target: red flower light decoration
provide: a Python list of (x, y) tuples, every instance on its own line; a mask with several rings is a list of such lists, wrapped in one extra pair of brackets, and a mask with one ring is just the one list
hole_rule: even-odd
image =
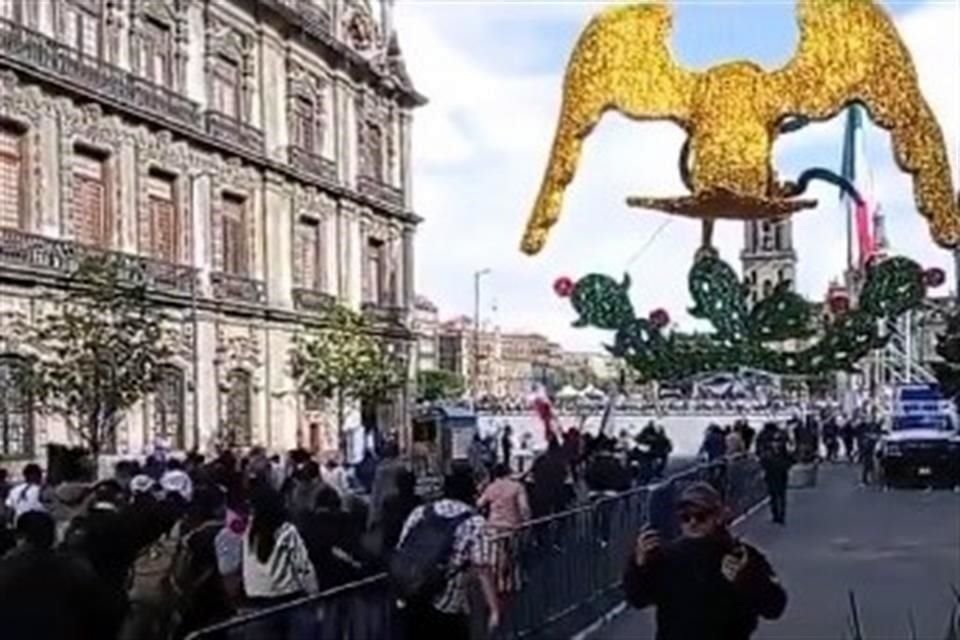
[(563, 276), (556, 279), (553, 284), (553, 288), (556, 294), (560, 297), (568, 297), (572, 294), (575, 287), (575, 283), (570, 277)]
[(841, 315), (849, 311), (850, 305), (850, 300), (846, 293), (836, 293), (829, 298), (829, 307), (831, 312), (836, 315)]
[(650, 323), (657, 329), (661, 329), (670, 324), (670, 317), (667, 311), (663, 307), (650, 312), (649, 319)]
[(930, 288), (936, 288), (941, 286), (945, 283), (946, 275), (943, 269), (937, 267), (933, 267), (924, 271), (923, 276), (924, 283)]

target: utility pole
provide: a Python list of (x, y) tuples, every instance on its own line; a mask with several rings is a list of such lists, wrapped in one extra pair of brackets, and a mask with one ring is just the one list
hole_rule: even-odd
[(479, 346), (480, 326), (480, 280), (482, 276), (489, 274), (491, 270), (488, 268), (474, 272), (474, 316), (473, 349), (472, 378), (471, 391), (472, 408), (476, 412), (479, 382), (479, 362), (480, 350)]

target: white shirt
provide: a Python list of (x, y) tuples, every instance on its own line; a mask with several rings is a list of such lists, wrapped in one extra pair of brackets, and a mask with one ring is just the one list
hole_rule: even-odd
[(346, 496), (349, 492), (349, 484), (346, 472), (342, 466), (338, 466), (332, 469), (328, 468), (326, 465), (322, 465), (320, 471), (322, 481), (326, 484), (331, 487), (342, 497)]
[(42, 488), (38, 485), (23, 483), (13, 488), (9, 493), (5, 504), (7, 508), (13, 511), (15, 520), (25, 513), (35, 511), (46, 512), (47, 510), (40, 498)]
[(319, 593), (315, 570), (311, 562), (303, 540), (294, 526), (290, 523), (285, 523), (276, 531), (274, 547), (267, 561), (262, 564), (256, 553), (255, 547), (250, 544), (249, 532), (243, 535), (243, 581), (245, 593), (249, 597), (264, 598), (273, 598), (301, 593), (305, 595)]

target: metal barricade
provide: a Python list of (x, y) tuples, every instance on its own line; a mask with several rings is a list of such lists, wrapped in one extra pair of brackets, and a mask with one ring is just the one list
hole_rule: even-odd
[[(566, 638), (600, 618), (623, 599), (620, 588), (623, 570), (639, 531), (648, 523), (657, 526), (664, 538), (672, 538), (680, 532), (674, 501), (687, 485), (699, 481), (709, 481), (724, 496), (733, 516), (741, 515), (766, 495), (761, 468), (753, 456), (741, 456), (693, 467), (660, 483), (593, 500), (590, 504), (536, 520), (508, 532), (491, 532), (484, 548), (487, 565), (501, 604), (502, 618), (495, 638)], [(297, 638), (327, 640), (403, 640), (399, 609), (384, 574), (327, 592), (267, 609), (258, 610), (190, 634), (186, 640), (253, 640)], [(486, 614), (478, 588), (471, 596), (473, 637), (486, 639)]]
[(389, 590), (386, 574), (376, 576), (321, 593), (272, 607), (249, 612), (189, 634), (185, 640), (308, 640), (400, 640), (401, 635), (396, 602)]
[[(693, 467), (660, 483), (596, 501), (589, 505), (531, 522), (516, 530), (492, 538), (489, 566), (494, 573), (494, 582), (501, 599), (502, 619), (496, 638), (548, 638), (567, 637), (597, 620), (622, 600), (620, 587), (624, 568), (640, 530), (648, 524), (657, 528), (666, 540), (679, 535), (679, 523), (675, 507), (676, 499), (689, 484), (700, 481), (710, 482), (723, 496), (733, 517), (740, 516), (765, 497), (762, 469), (754, 457), (744, 455)], [(475, 607), (474, 636), (481, 639), (486, 612)]]

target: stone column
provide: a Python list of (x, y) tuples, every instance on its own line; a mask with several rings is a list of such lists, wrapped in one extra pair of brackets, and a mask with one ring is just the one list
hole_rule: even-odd
[(400, 128), (401, 148), (400, 157), (401, 185), (403, 190), (405, 207), (409, 210), (413, 210), (412, 153), (412, 115), (407, 109), (400, 112)]
[(268, 369), (267, 379), (269, 380), (268, 397), (269, 414), (268, 419), (271, 425), (271, 438), (269, 444), (271, 448), (286, 451), (306, 442), (306, 434), (302, 433), (302, 426), (298, 410), (296, 383), (290, 375), (289, 359), (292, 342), (292, 333), (278, 326), (268, 326), (267, 331), (266, 365)]
[(217, 358), (217, 343), (215, 321), (203, 313), (197, 320), (197, 327), (195, 363), (196, 371), (192, 384), (194, 387), (193, 400), (196, 404), (192, 408), (196, 417), (194, 433), (189, 434), (188, 440), (202, 450), (208, 450), (213, 438), (217, 434), (219, 425), (219, 394), (216, 358)]
[(263, 226), (265, 253), (264, 269), (269, 305), (275, 307), (292, 308), (292, 291), (293, 284), (292, 261), (292, 200), (282, 176), (268, 171), (265, 178), (263, 217), (264, 222)]
[(280, 162), (287, 162), (286, 148), (289, 143), (289, 137), (287, 117), (287, 76), (286, 51), (283, 42), (267, 32), (261, 30), (261, 68), (263, 89), (261, 95), (262, 122), (267, 155)]
[(415, 227), (411, 226), (407, 226), (403, 228), (402, 237), (402, 296), (401, 305), (409, 315), (413, 307), (416, 290), (415, 287), (415, 273), (414, 250)]
[(187, 32), (187, 48), (186, 71), (184, 81), (184, 87), (187, 97), (198, 103), (203, 109), (208, 103), (208, 97), (206, 85), (206, 36), (204, 26), (204, 3), (192, 2), (188, 8), (185, 28)]
[(206, 296), (210, 294), (209, 283), (209, 276), (213, 268), (214, 261), (211, 251), (212, 206), (211, 197), (211, 176), (205, 172), (192, 178), (192, 247), (193, 253), (191, 257), (193, 266), (198, 269), (199, 287), (198, 294)]
[(45, 113), (41, 118), (41, 124), (37, 131), (42, 177), (42, 187), (39, 197), (40, 210), (31, 212), (33, 217), (32, 226), (35, 231), (44, 236), (59, 238), (65, 236), (66, 211), (61, 211), (60, 165), (60, 138), (58, 120), (54, 113)]
[(336, 126), (338, 142), (339, 176), (341, 182), (352, 187), (356, 185), (356, 177), (358, 164), (357, 157), (356, 117), (353, 88), (345, 78), (338, 76), (336, 80), (337, 91)]
[(117, 245), (121, 251), (134, 254), (138, 252), (138, 197), (136, 155), (133, 141), (125, 141), (120, 148), (116, 160), (117, 176), (120, 182), (120, 197), (118, 215), (119, 236), (117, 240)]

